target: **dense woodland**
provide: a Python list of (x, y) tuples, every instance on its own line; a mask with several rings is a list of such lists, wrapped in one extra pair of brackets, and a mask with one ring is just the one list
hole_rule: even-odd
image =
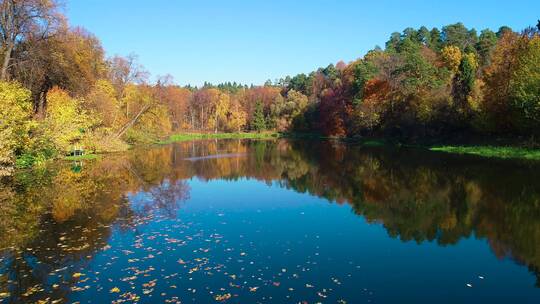
[(135, 55), (106, 57), (99, 39), (84, 29), (70, 26), (56, 0), (0, 0), (0, 174), (11, 174), (14, 166), (25, 167), (59, 155), (64, 155), (75, 147), (97, 152), (125, 150), (128, 144), (151, 142), (174, 133), (193, 131), (218, 132), (259, 131), (302, 132), (341, 137), (374, 136), (413, 140), (428, 138), (518, 136), (532, 142), (540, 132), (540, 25), (518, 32), (503, 26), (497, 32), (487, 29), (478, 32), (459, 23), (437, 28), (407, 28), (401, 33), (393, 33), (384, 48), (376, 47), (362, 58), (349, 63), (339, 62), (309, 73), (267, 82), (260, 86), (228, 83), (198, 87), (175, 85), (171, 76), (158, 76), (154, 82)]

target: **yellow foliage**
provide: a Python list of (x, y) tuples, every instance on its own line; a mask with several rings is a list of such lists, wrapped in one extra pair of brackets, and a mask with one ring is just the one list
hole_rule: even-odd
[(124, 115), (126, 120), (136, 115), (144, 106), (153, 102), (153, 98), (149, 91), (146, 88), (132, 84), (126, 86), (124, 92), (124, 96), (120, 102), (122, 106), (125, 111)]
[(31, 92), (15, 82), (0, 82), (0, 176), (9, 174), (12, 170), (12, 166), (14, 162), (16, 154), (21, 152), (28, 143), (29, 138), (28, 133), (33, 124), (31, 120), (32, 111)]
[(167, 106), (161, 105), (154, 105), (151, 110), (143, 115), (137, 124), (136, 129), (144, 132), (150, 135), (157, 137), (170, 133), (172, 129), (172, 125)]
[(230, 105), (230, 99), (229, 95), (221, 92), (219, 92), (214, 100), (213, 114), (208, 120), (207, 128), (216, 130), (220, 129), (219, 128), (224, 126), (227, 122), (227, 116)]
[(462, 53), (460, 49), (458, 47), (454, 46), (447, 46), (442, 49), (441, 54), (443, 60), (445, 64), (453, 73), (457, 72), (458, 69), (462, 59)]
[(68, 93), (58, 88), (53, 88), (48, 95), (48, 104), (46, 116), (43, 122), (43, 129), (46, 136), (50, 138), (58, 151), (67, 152), (71, 150), (73, 145), (79, 144), (88, 130), (96, 123), (95, 119), (88, 115), (81, 108), (81, 104), (79, 100), (69, 96)]
[(121, 116), (121, 110), (120, 103), (117, 99), (114, 87), (109, 80), (99, 79), (95, 84), (90, 92), (85, 99), (85, 108), (98, 118), (101, 126), (108, 128), (117, 127)]
[(231, 131), (238, 132), (244, 128), (247, 123), (247, 113), (243, 109), (238, 101), (233, 101), (230, 106), (229, 111), (227, 115), (226, 126), (227, 131)]

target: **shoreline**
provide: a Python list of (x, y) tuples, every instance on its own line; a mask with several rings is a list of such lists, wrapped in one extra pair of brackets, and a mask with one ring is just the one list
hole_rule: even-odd
[[(446, 144), (444, 142), (439, 144), (409, 144), (386, 138), (362, 138), (330, 137), (317, 134), (303, 133), (265, 132), (258, 133), (252, 132), (218, 133), (207, 133), (196, 132), (192, 133), (179, 133), (171, 135), (165, 139), (159, 140), (151, 144), (135, 145), (130, 146), (130, 149), (142, 146), (151, 146), (155, 145), (160, 146), (180, 142), (200, 140), (225, 139), (276, 139), (280, 138), (295, 139), (333, 140), (356, 144), (366, 147), (406, 147), (423, 149), (432, 152), (462, 155), (469, 155), (486, 158), (540, 161), (540, 148), (527, 147), (509, 144), (487, 144), (484, 142), (461, 144), (456, 143)], [(98, 159), (107, 154), (119, 152), (112, 152), (92, 153), (81, 156), (63, 156), (57, 160), (72, 161), (91, 160)]]

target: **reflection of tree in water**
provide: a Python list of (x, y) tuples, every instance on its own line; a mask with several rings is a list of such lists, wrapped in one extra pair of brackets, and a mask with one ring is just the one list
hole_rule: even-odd
[(498, 161), (402, 149), (363, 148), (331, 142), (310, 141), (253, 141), (238, 145), (239, 141), (202, 142), (175, 144), (172, 153), (177, 160), (185, 157), (238, 152), (248, 153), (246, 158), (207, 159), (196, 162), (177, 161), (174, 166), (176, 171), (184, 174), (184, 178), (195, 176), (202, 180), (252, 178), (267, 182), (278, 181), (281, 186), (325, 198), (331, 201), (351, 204), (356, 213), (365, 217), (368, 221), (381, 223), (391, 236), (399, 238), (404, 241), (435, 241), (442, 245), (456, 244), (461, 239), (473, 236), (487, 239), (495, 254), (500, 258), (509, 257), (534, 269), (540, 264), (540, 204), (540, 190), (532, 183), (540, 178), (538, 165), (508, 161)]
[[(283, 187), (326, 198), (331, 201), (351, 204), (356, 213), (365, 217), (368, 221), (381, 223), (391, 236), (407, 241), (413, 240), (417, 242), (435, 241), (442, 245), (456, 244), (460, 239), (474, 236), (487, 239), (496, 255), (501, 258), (509, 257), (534, 269), (540, 265), (540, 205), (540, 190), (532, 183), (540, 178), (538, 165), (508, 161), (496, 161), (403, 149), (363, 148), (332, 142), (310, 141), (282, 141), (216, 141), (181, 143), (167, 149), (175, 160), (171, 174), (180, 178), (196, 177), (202, 180), (252, 178), (269, 183), (276, 181)], [(184, 158), (219, 154), (223, 153), (246, 153), (246, 157), (205, 159), (195, 162), (181, 161)]]
[[(540, 191), (534, 184), (540, 176), (537, 165), (435, 154), (401, 149), (363, 148), (335, 143), (312, 141), (254, 141), (224, 140), (181, 143), (157, 149), (139, 150), (85, 164), (82, 171), (73, 173), (68, 164), (35, 173), (21, 173), (9, 184), (0, 187), (0, 244), (2, 248), (13, 246), (14, 250), (8, 250), (0, 272), (0, 291), (9, 289), (13, 295), (21, 294), (39, 283), (49, 289), (54, 282), (46, 279), (48, 272), (73, 264), (84, 264), (107, 245), (112, 225), (121, 220), (121, 230), (137, 224), (137, 219), (151, 212), (161, 212), (168, 217), (175, 217), (183, 201), (189, 199), (190, 188), (186, 180), (194, 177), (204, 181), (216, 179), (236, 180), (240, 178), (256, 179), (268, 183), (277, 182), (282, 187), (322, 197), (334, 202), (351, 204), (354, 211), (371, 222), (381, 223), (391, 236), (406, 241), (435, 241), (442, 245), (456, 244), (460, 239), (472, 236), (487, 239), (494, 253), (501, 258), (510, 257), (538, 275), (540, 264)], [(234, 153), (246, 155), (241, 157), (213, 158), (189, 161), (185, 158)], [(59, 297), (70, 290), (54, 290)], [(7, 277), (17, 283), (7, 283)]]
[(166, 180), (159, 185), (151, 188), (144, 196), (139, 199), (131, 199), (132, 207), (136, 214), (144, 215), (154, 211), (159, 211), (164, 213), (168, 218), (175, 218), (180, 207), (181, 203), (189, 199), (190, 188), (186, 181), (180, 180), (173, 182)]
[[(538, 165), (523, 163), (487, 160), (467, 157), (444, 155), (407, 150), (365, 149), (349, 147), (344, 157), (333, 157), (332, 145), (316, 144), (307, 149), (302, 146), (296, 147), (315, 168), (310, 170), (310, 174), (287, 182), (290, 187), (311, 193), (334, 201), (351, 203), (356, 213), (365, 217), (368, 221), (381, 223), (391, 236), (407, 241), (436, 241), (441, 245), (456, 244), (460, 239), (474, 235), (480, 238), (486, 238), (495, 254), (500, 258), (509, 257), (526, 265), (538, 275), (537, 269), (540, 264), (540, 190), (534, 183), (540, 176)], [(344, 151), (339, 148), (338, 156)]]
[[(435, 241), (442, 245), (456, 244), (461, 239), (473, 236), (487, 239), (494, 253), (501, 258), (510, 257), (536, 271), (540, 262), (540, 204), (540, 189), (532, 183), (540, 178), (538, 165), (508, 161), (497, 161), (404, 149), (362, 148), (344, 144), (314, 141), (259, 141), (248, 143), (238, 149), (233, 141), (228, 150), (224, 141), (219, 149), (214, 144), (188, 143), (178, 144), (175, 149), (182, 151), (193, 151), (193, 146), (205, 145), (204, 155), (215, 154), (225, 150), (232, 152), (247, 152), (247, 157), (240, 159), (208, 159), (197, 162), (177, 162), (176, 169), (203, 180), (220, 179), (254, 178), (269, 183), (277, 180), (281, 186), (300, 192), (306, 192), (335, 202), (351, 204), (355, 212), (371, 222), (381, 223), (391, 236), (406, 241)], [(200, 154), (200, 148), (194, 148)], [(184, 157), (192, 156), (188, 152)]]
[[(41, 292), (45, 292), (53, 298), (63, 298), (72, 291), (60, 282), (77, 283), (72, 275), (92, 259), (93, 255), (106, 248), (112, 227), (118, 219), (122, 219), (120, 228), (125, 229), (136, 222), (137, 214), (128, 199), (128, 193), (135, 193), (148, 188), (153, 198), (152, 202), (146, 206), (145, 210), (160, 208), (169, 214), (175, 213), (179, 203), (189, 197), (189, 188), (185, 182), (180, 180), (172, 182), (166, 171), (156, 173), (147, 171), (156, 163), (149, 162), (147, 166), (138, 167), (133, 159), (124, 156), (87, 164), (81, 172), (73, 172), (68, 165), (52, 169), (45, 174), (41, 175), (23, 173), (14, 177), (10, 184), (3, 184), (0, 199), (0, 237), (2, 264), (0, 271), (0, 292), (9, 292), (12, 296), (13, 301), (35, 301), (43, 298)], [(63, 277), (50, 276), (60, 269)], [(53, 288), (57, 284), (65, 288)]]

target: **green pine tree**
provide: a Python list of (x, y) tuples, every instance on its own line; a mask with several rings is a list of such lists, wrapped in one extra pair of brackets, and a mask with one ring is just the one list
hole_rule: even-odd
[(251, 124), (251, 128), (256, 131), (260, 132), (266, 129), (266, 121), (264, 115), (263, 107), (262, 103), (259, 99), (256, 103), (252, 121)]

